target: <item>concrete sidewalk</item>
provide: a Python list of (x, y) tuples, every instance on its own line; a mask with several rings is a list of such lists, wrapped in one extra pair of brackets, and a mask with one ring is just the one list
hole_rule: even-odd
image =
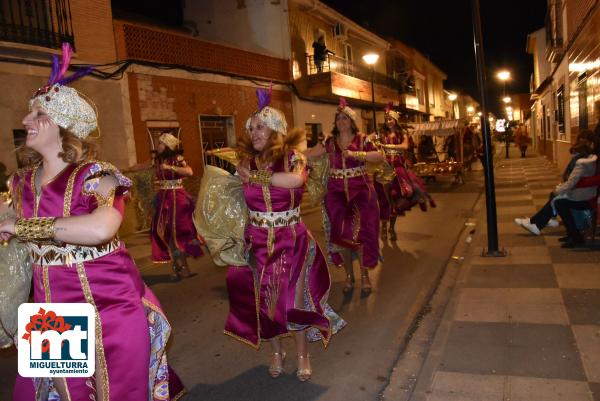
[(380, 399), (388, 400), (443, 401), (559, 401), (600, 401), (600, 253), (598, 248), (570, 250), (560, 248), (558, 237), (564, 235), (564, 228), (545, 229), (542, 236), (534, 236), (512, 222), (515, 217), (530, 216), (547, 201), (549, 193), (559, 180), (559, 171), (542, 157), (519, 158), (514, 148), (510, 159), (499, 159), (496, 170), (496, 189), (500, 246), (505, 248), (508, 256), (500, 258), (481, 257), (482, 249), (487, 246), (485, 205), (483, 196), (478, 205), (476, 214), (469, 221), (438, 289), (411, 340), (402, 354)]

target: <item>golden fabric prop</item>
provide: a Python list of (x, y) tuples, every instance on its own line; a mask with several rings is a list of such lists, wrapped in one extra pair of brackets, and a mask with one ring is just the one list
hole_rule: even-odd
[(329, 173), (329, 158), (327, 154), (316, 158), (310, 159), (309, 163), (310, 171), (306, 185), (306, 187), (312, 206), (318, 205), (322, 202), (326, 192), (327, 180)]
[(373, 172), (373, 176), (374, 180), (384, 185), (389, 184), (392, 182), (395, 176), (395, 171), (393, 167), (386, 161), (385, 162), (378, 164)]
[(248, 265), (245, 249), (244, 232), (248, 217), (248, 210), (245, 202), (242, 182), (236, 177), (224, 170), (214, 166), (206, 165), (193, 217), (194, 224), (198, 232), (205, 240), (215, 264), (222, 266), (232, 265), (237, 266)]
[(224, 148), (208, 150), (206, 153), (209, 156), (213, 156), (228, 162), (235, 166), (240, 162), (237, 152), (233, 149), (228, 147), (224, 147)]
[[(26, 245), (16, 239), (0, 245), (0, 348), (6, 348), (12, 345), (15, 341), (17, 334), (17, 311), (20, 304), (28, 301), (31, 284), (32, 271), (31, 270), (31, 262), (28, 249)], [(0, 215), (0, 222), (9, 217), (14, 217), (14, 213), (12, 211)]]

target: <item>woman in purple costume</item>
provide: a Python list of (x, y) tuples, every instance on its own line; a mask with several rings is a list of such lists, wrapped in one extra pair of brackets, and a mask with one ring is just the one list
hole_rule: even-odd
[(404, 155), (409, 148), (408, 136), (400, 125), (400, 113), (393, 110), (390, 103), (386, 109), (384, 131), (378, 138), (379, 146), (385, 154), (385, 166), (379, 180), (376, 180), (376, 187), (380, 202), (380, 207), (385, 204), (386, 212), (381, 214), (382, 225), (381, 232), (382, 239), (387, 239), (387, 222), (389, 221), (389, 237), (391, 241), (396, 241), (395, 223), (398, 215), (402, 215), (417, 203), (422, 210), (427, 211), (427, 200), (432, 208), (437, 206), (429, 194), (423, 181), (408, 169)]
[(17, 218), (7, 220), (0, 224), (0, 239), (5, 240), (15, 236), (27, 244), (32, 258), (34, 302), (59, 303), (90, 303), (96, 311), (96, 370), (94, 376), (85, 378), (25, 378), (18, 375), (14, 391), (13, 401), (66, 401), (177, 400), (185, 393), (179, 379), (167, 366), (165, 348), (171, 329), (158, 301), (142, 281), (134, 261), (117, 235), (124, 211), (124, 199), (131, 182), (110, 164), (93, 160), (94, 147), (86, 138), (97, 126), (97, 115), (93, 106), (78, 91), (65, 85), (83, 73), (65, 79), (71, 52), (69, 45), (64, 45), (62, 64), (55, 58), (53, 73), (47, 85), (37, 91), (30, 101), (31, 112), (22, 120), (27, 132), (26, 144), (20, 149), (21, 159), (26, 166), (11, 177), (10, 189)]
[(157, 263), (165, 263), (172, 262), (174, 273), (171, 279), (176, 280), (182, 277), (190, 277), (191, 273), (187, 265), (187, 256), (198, 257), (203, 255), (201, 248), (202, 240), (197, 233), (192, 220), (192, 215), (195, 207), (193, 199), (183, 187), (183, 178), (193, 176), (192, 168), (187, 165), (182, 155), (179, 140), (173, 135), (169, 133), (163, 133), (159, 138), (156, 155), (154, 162), (156, 183), (158, 187), (155, 213), (153, 217), (151, 228), (152, 260)]
[[(317, 157), (327, 154), (329, 159), (329, 175), (327, 181), (327, 190), (324, 201), (324, 225), (327, 238), (330, 261), (337, 266), (344, 265), (347, 273), (344, 292), (348, 293), (353, 290), (355, 280), (352, 265), (352, 254), (357, 255), (360, 263), (362, 294), (369, 295), (372, 289), (368, 273), (369, 269), (375, 268), (379, 261), (379, 209), (376, 191), (366, 169), (366, 162), (379, 163), (383, 161), (383, 157), (370, 137), (359, 132), (356, 123), (356, 114), (342, 98), (335, 117), (334, 128), (330, 137), (304, 153), (310, 158)], [(341, 252), (346, 252), (343, 258)]]
[(282, 351), (281, 336), (293, 335), (296, 343), (298, 359), (297, 377), (301, 382), (310, 379), (312, 371), (307, 350), (307, 340), (322, 340), (326, 346), (331, 336), (345, 325), (344, 321), (336, 315), (327, 303), (330, 285), (330, 279), (326, 261), (316, 242), (301, 219), (299, 209), (307, 173), (305, 156), (296, 149), (304, 140), (303, 130), (292, 130), (288, 135), (285, 117), (280, 111), (269, 106), (270, 92), (259, 90), (259, 110), (245, 123), (248, 134), (239, 140), (238, 153), (241, 160), (237, 167), (237, 172), (244, 185), (244, 198), (249, 211), (249, 218), (245, 233), (245, 240), (250, 257), (248, 265), (239, 267), (231, 266), (228, 271), (227, 282), (230, 304), (230, 312), (226, 322), (225, 333), (255, 348), (259, 348), (261, 340), (269, 340), (273, 351), (269, 372), (273, 379), (281, 375), (286, 354)]

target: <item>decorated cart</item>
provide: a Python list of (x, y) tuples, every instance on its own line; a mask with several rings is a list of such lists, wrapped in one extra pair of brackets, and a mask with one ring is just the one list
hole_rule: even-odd
[(409, 134), (416, 145), (416, 161), (412, 168), (416, 174), (428, 180), (432, 180), (439, 176), (449, 176), (454, 177), (456, 183), (464, 183), (464, 169), (469, 166), (475, 156), (472, 133), (470, 138), (465, 137), (465, 120), (458, 119), (456, 120), (442, 120), (419, 123), (411, 123), (409, 127)]

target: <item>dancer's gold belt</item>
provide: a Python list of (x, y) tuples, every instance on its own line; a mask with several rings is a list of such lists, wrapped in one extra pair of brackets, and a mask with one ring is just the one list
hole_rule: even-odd
[(300, 222), (300, 210), (298, 206), (297, 208), (278, 212), (271, 212), (249, 211), (249, 223), (254, 226), (264, 228), (274, 228), (288, 226), (296, 224)]
[(174, 180), (159, 180), (155, 182), (160, 190), (168, 190), (179, 189), (183, 188), (183, 180), (181, 179), (178, 179)]
[(103, 245), (97, 246), (85, 246), (66, 244), (60, 246), (52, 244), (47, 244), (39, 245), (32, 242), (27, 243), (29, 249), (33, 264), (39, 265), (54, 266), (71, 265), (94, 260), (111, 253), (118, 249), (121, 243), (118, 238), (114, 238), (113, 240)]
[(343, 169), (329, 169), (329, 178), (342, 179), (347, 178), (358, 177), (367, 174), (366, 168), (363, 166), (359, 166), (359, 167)]

